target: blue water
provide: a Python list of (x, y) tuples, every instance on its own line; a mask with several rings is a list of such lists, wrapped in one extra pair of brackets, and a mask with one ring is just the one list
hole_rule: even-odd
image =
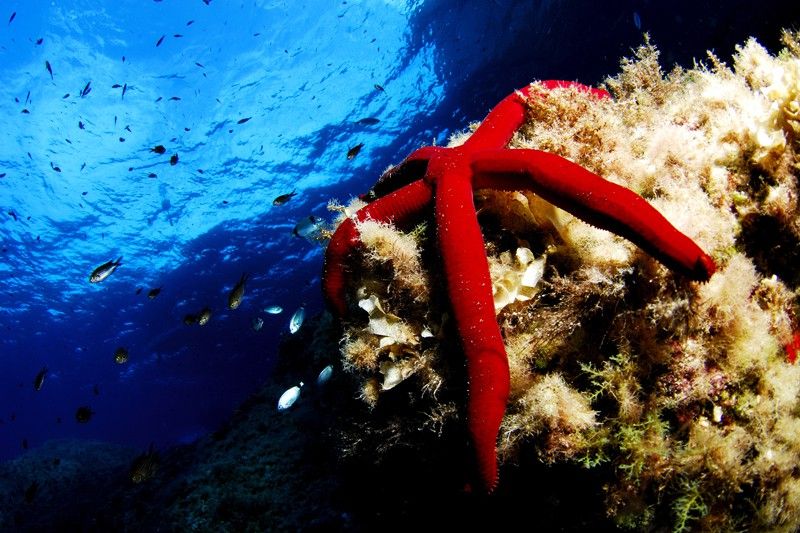
[[(269, 380), (277, 345), (288, 332), (289, 316), (304, 303), (309, 316), (321, 311), (320, 278), (323, 247), (291, 235), (295, 223), (309, 215), (329, 217), (325, 204), (333, 197), (343, 201), (366, 190), (382, 171), (422, 144), (445, 143), (448, 135), (479, 119), (504, 95), (534, 79), (563, 78), (596, 85), (650, 32), (666, 64), (689, 64), (713, 48), (724, 58), (752, 34), (775, 50), (780, 27), (797, 25), (800, 17), (782, 2), (762, 2), (756, 14), (750, 2), (671, 3), (668, 12), (651, 1), (604, 2), (548, 1), (342, 1), (114, 0), (50, 2), (27, 0), (0, 3), (0, 240), (0, 461), (23, 453), (23, 439), (32, 448), (52, 438), (75, 437), (146, 447), (188, 442), (216, 428), (243, 399)], [(90, 284), (87, 277), (97, 265), (122, 256), (122, 266), (101, 284)], [(240, 309), (226, 310), (227, 294), (244, 272), (251, 274)], [(183, 325), (183, 316), (209, 305), (215, 314), (205, 327)], [(89, 424), (77, 424), (74, 411), (85, 404), (95, 413)], [(122, 366), (113, 361), (116, 347), (127, 347), (131, 359)], [(272, 206), (274, 197), (296, 190), (298, 194), (285, 205)], [(46, 365), (44, 386), (36, 392), (33, 377)], [(352, 160), (345, 158), (348, 149), (362, 142), (365, 148)], [(262, 308), (276, 303), (284, 308), (282, 315), (268, 315)], [(250, 320), (262, 316), (265, 328), (255, 333)], [(356, 122), (368, 116), (381, 120), (372, 126)], [(151, 301), (146, 292), (159, 286), (162, 292)], [(164, 144), (163, 156), (149, 150)]]

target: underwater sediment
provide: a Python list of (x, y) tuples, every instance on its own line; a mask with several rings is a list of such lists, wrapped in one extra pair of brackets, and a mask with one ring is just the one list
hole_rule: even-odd
[[(800, 34), (784, 32), (784, 50), (774, 56), (752, 39), (738, 48), (730, 67), (710, 54), (706, 65), (663, 72), (656, 47), (647, 42), (604, 85), (614, 98), (601, 100), (571, 88), (555, 89), (527, 101), (528, 118), (508, 146), (552, 152), (639, 194), (712, 256), (719, 269), (707, 283), (692, 282), (674, 273), (624, 239), (589, 225), (527, 192), (479, 191), (475, 197), (493, 283), (496, 312), (509, 360), (512, 389), (497, 444), (502, 474), (524, 480), (524, 465), (535, 463), (570, 469), (572, 480), (593, 480), (604, 512), (618, 527), (640, 529), (668, 526), (675, 530), (796, 529), (800, 527), (799, 416), (800, 370), (795, 363), (800, 222), (797, 213), (800, 130)], [(342, 367), (353, 379), (354, 392), (374, 411), (357, 415), (339, 428), (340, 447), (346, 458), (370, 454), (376, 461), (405, 448), (423, 454), (435, 440), (463, 441), (465, 366), (445, 295), (432, 222), (406, 230), (369, 220), (357, 223), (363, 251), (350, 262), (350, 311), (341, 342)], [(463, 144), (468, 132), (451, 139), (451, 145)]]

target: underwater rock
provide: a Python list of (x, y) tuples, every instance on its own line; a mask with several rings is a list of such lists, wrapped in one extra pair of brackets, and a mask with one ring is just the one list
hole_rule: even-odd
[[(547, 97), (527, 99), (528, 119), (509, 146), (553, 152), (641, 195), (681, 231), (711, 254), (719, 269), (707, 283), (692, 282), (668, 270), (626, 240), (585, 223), (527, 192), (483, 191), (475, 196), (488, 257), (494, 269), (495, 301), (511, 372), (511, 392), (497, 445), (504, 472), (533, 457), (552, 468), (570, 464), (586, 467), (586, 477), (603, 486), (605, 511), (619, 527), (710, 530), (800, 528), (800, 481), (794, 471), (800, 457), (800, 366), (789, 363), (785, 352), (800, 327), (797, 320), (800, 247), (798, 172), (800, 165), (800, 34), (784, 32), (785, 51), (773, 57), (753, 39), (737, 49), (732, 68), (710, 55), (710, 65), (662, 73), (656, 48), (647, 41), (604, 86), (614, 97), (603, 101), (569, 88), (549, 90)], [(364, 252), (352, 260), (350, 298), (369, 311), (368, 325), (355, 313), (346, 324), (341, 346), (345, 371), (361, 385), (361, 397), (376, 413), (369, 425), (358, 425), (358, 434), (392, 435), (389, 445), (360, 451), (385, 457), (397, 447), (423, 445), (416, 413), (423, 411), (442, 433), (457, 431), (460, 409), (447, 407), (464, 397), (461, 355), (443, 322), (444, 335), (421, 336), (448, 313), (438, 292), (444, 281), (435, 261), (435, 237), (422, 230), (367, 223), (358, 223)], [(344, 428), (341, 442), (360, 442)], [(380, 407), (386, 402), (393, 411), (388, 417)]]

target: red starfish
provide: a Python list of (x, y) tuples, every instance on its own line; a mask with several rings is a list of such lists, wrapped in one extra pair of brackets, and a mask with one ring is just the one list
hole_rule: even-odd
[[(490, 491), (497, 485), (496, 441), (509, 393), (509, 370), (506, 352), (495, 316), (491, 283), (484, 245), (473, 201), (473, 189), (490, 188), (512, 191), (529, 190), (590, 224), (613, 232), (628, 239), (668, 267), (694, 280), (707, 281), (716, 269), (713, 260), (690, 239), (675, 228), (641, 197), (628, 189), (610, 182), (555, 154), (529, 149), (509, 149), (505, 147), (525, 116), (525, 100), (533, 95), (529, 86), (506, 97), (492, 110), (480, 126), (462, 146), (450, 148), (426, 147), (417, 150), (383, 176), (374, 189), (394, 190), (359, 210), (353, 217), (359, 221), (369, 219), (407, 226), (419, 220), (433, 200), (438, 239), (450, 301), (466, 359), (469, 383), (468, 402), (468, 425), (481, 482), (485, 490)], [(361, 242), (353, 219), (347, 219), (336, 229), (326, 250), (323, 280), (323, 290), (328, 304), (339, 317), (345, 316), (345, 266), (348, 256)], [(547, 81), (541, 84), (544, 88), (575, 87), (601, 98), (609, 98), (608, 92), (569, 82)]]

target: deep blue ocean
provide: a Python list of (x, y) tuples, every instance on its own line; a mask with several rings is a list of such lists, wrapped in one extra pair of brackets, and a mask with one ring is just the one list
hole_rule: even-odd
[[(329, 219), (328, 200), (344, 201), (367, 190), (384, 169), (423, 144), (445, 144), (449, 135), (480, 119), (505, 95), (535, 79), (567, 79), (592, 85), (617, 72), (620, 59), (642, 42), (646, 31), (662, 52), (662, 64), (690, 66), (712, 48), (725, 60), (750, 35), (775, 52), (781, 28), (800, 24), (800, 9), (788, 2), (523, 1), (375, 0), (302, 1), (162, 0), (1, 0), (0, 9), (0, 328), (0, 460), (12, 459), (56, 438), (92, 439), (142, 448), (187, 443), (216, 429), (246, 397), (270, 380), (279, 342), (289, 334), (289, 317), (302, 305), (309, 317), (323, 310), (320, 277), (324, 246), (292, 234), (296, 224), (310, 215)], [(240, 308), (227, 309), (228, 293), (245, 272), (249, 276)], [(121, 265), (101, 283), (88, 282), (94, 268), (121, 257)], [(207, 307), (214, 313), (206, 326), (184, 324), (184, 317)], [(80, 424), (75, 411), (89, 406), (92, 419)], [(119, 346), (128, 350), (128, 362), (114, 362)], [(283, 205), (272, 205), (276, 196), (297, 193)], [(360, 153), (348, 160), (348, 149), (363, 143)], [(273, 304), (282, 307), (280, 315), (264, 312)], [(252, 320), (260, 318), (264, 328), (255, 332)], [(43, 371), (40, 390), (33, 381)]]

